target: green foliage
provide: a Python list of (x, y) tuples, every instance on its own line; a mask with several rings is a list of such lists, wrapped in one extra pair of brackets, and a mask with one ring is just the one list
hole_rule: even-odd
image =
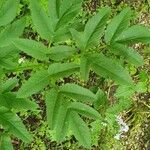
[(51, 78), (52, 77), (53, 79), (57, 79), (65, 77), (70, 75), (79, 70), (79, 66), (73, 63), (54, 63), (50, 65), (48, 69), (48, 72)]
[(2, 86), (1, 89), (2, 94), (3, 93), (11, 91), (15, 86), (17, 84), (18, 80), (15, 78), (13, 78), (8, 80), (0, 86)]
[(85, 26), (85, 28), (83, 33), (79, 33), (73, 29), (71, 31), (73, 37), (77, 42), (79, 46), (79, 47), (81, 50), (85, 50), (89, 48), (93, 47), (93, 45), (95, 46), (99, 44), (100, 37), (102, 36), (103, 31), (106, 24), (106, 22), (110, 12), (110, 8), (105, 7), (107, 8), (102, 8), (99, 12), (99, 13), (94, 16), (89, 20)]
[(36, 104), (28, 99), (24, 99), (18, 98), (17, 99), (16, 94), (9, 92), (4, 93), (0, 94), (0, 100), (1, 98), (0, 105), (10, 109), (16, 109), (17, 111), (26, 110), (36, 110), (38, 107)]
[(83, 80), (87, 81), (88, 79), (90, 68), (89, 62), (87, 57), (83, 56), (80, 60), (81, 61), (80, 64), (80, 72), (81, 76), (83, 79)]
[(57, 142), (62, 142), (67, 134), (68, 127), (69, 123), (69, 113), (70, 113), (67, 108), (68, 107), (68, 103), (64, 101), (62, 105), (61, 105), (59, 110), (58, 111), (58, 117), (56, 123), (55, 130), (56, 134), (56, 138), (55, 136)]
[(130, 48), (125, 45), (118, 43), (113, 43), (115, 44), (111, 45), (110, 50), (114, 53), (118, 55), (122, 56), (131, 63), (138, 67), (138, 66), (142, 66), (143, 64), (143, 59), (141, 55), (132, 48)]
[(0, 147), (2, 150), (8, 150), (6, 149), (13, 150), (13, 146), (11, 142), (11, 138), (8, 136), (4, 134), (0, 135), (0, 144), (1, 142)]
[(46, 107), (47, 115), (47, 119), (49, 126), (50, 129), (54, 129), (55, 125), (56, 127), (56, 122), (58, 114), (57, 111), (59, 110), (61, 102), (61, 99), (60, 99), (58, 91), (55, 89), (51, 89), (46, 95), (46, 103), (47, 109)]
[(33, 22), (38, 32), (42, 38), (46, 39), (51, 40), (52, 29), (52, 25), (50, 21), (49, 22), (49, 18), (48, 16), (44, 10), (40, 5), (39, 1), (35, 0), (30, 0), (31, 14)]
[(23, 99), (17, 98), (16, 93), (11, 91), (16, 87), (17, 82), (19, 81), (15, 78), (10, 79), (5, 82), (2, 81), (5, 75), (5, 71), (10, 70), (14, 68), (18, 65), (17, 63), (18, 55), (18, 51), (12, 44), (13, 38), (17, 38), (23, 34), (23, 32), (25, 25), (25, 19), (24, 17), (15, 21), (12, 20), (16, 17), (16, 16), (19, 5), (19, 1), (17, 0), (6, 0), (8, 1), (4, 1), (1, 3), (0, 18), (0, 27), (1, 25), (0, 32), (0, 63), (1, 73), (0, 80), (3, 82), (0, 82), (0, 123), (2, 131), (1, 130), (0, 137), (0, 149), (13, 149), (13, 147), (11, 143), (11, 139), (10, 137), (12, 134), (25, 142), (30, 142), (32, 141), (32, 137), (24, 125), (19, 117), (16, 113), (17, 112), (31, 110), (36, 110), (38, 107), (36, 103), (27, 99)]
[(72, 102), (74, 103), (70, 104), (69, 108), (79, 113), (80, 114), (90, 118), (97, 119), (101, 118), (100, 117), (100, 114), (94, 109), (91, 107), (89, 107), (89, 106), (79, 102)]
[(105, 40), (107, 44), (109, 44), (113, 42), (114, 42), (114, 41), (119, 34), (123, 32), (122, 31), (126, 29), (129, 25), (131, 17), (131, 10), (128, 8), (127, 8), (123, 10), (120, 14), (113, 18), (111, 22), (109, 24), (106, 31), (105, 36)]
[(4, 127), (10, 131), (10, 133), (14, 134), (15, 136), (19, 138), (25, 142), (31, 142), (32, 138), (32, 137), (27, 131), (25, 127), (21, 121), (21, 119), (15, 114), (8, 109), (4, 107), (0, 107), (0, 122)]
[(20, 36), (21, 35), (22, 35), (25, 25), (25, 18), (22, 18), (16, 21), (11, 24), (7, 25), (0, 33), (0, 39), (1, 47), (4, 47), (10, 45), (14, 37), (15, 38), (16, 38)]
[(0, 26), (2, 26), (6, 25), (12, 21), (16, 16), (17, 11), (19, 3), (18, 4), (18, 0), (6, 0), (6, 1), (4, 4), (3, 2), (1, 7), (0, 14)]
[(108, 78), (108, 77), (114, 80), (115, 81), (120, 84), (128, 84), (126, 85), (132, 84), (132, 80), (127, 71), (120, 65), (114, 60), (112, 60), (106, 57), (102, 54), (97, 54), (99, 53), (91, 55), (89, 59), (91, 59), (88, 61), (91, 61), (91, 67), (97, 74), (102, 76), (106, 78)]
[(133, 26), (132, 26), (124, 31), (117, 37), (115, 41), (122, 43), (138, 43), (136, 42), (149, 43), (150, 41), (150, 32), (149, 28), (143, 27), (144, 26), (135, 25)]
[(86, 123), (81, 119), (77, 113), (71, 113), (70, 118), (70, 127), (73, 133), (78, 140), (80, 144), (85, 146), (85, 147), (90, 149), (91, 147), (91, 136), (90, 131)]
[(63, 45), (61, 45), (57, 46), (51, 47), (47, 50), (50, 50), (48, 52), (49, 58), (55, 61), (62, 61), (62, 60), (70, 58), (72, 55), (73, 57), (73, 53), (74, 54), (78, 51), (73, 47), (71, 47)]
[(27, 81), (26, 82), (21, 88), (18, 92), (17, 95), (17, 97), (22, 98), (27, 97), (33, 94), (38, 92), (43, 89), (47, 84), (48, 86), (49, 80), (49, 75), (47, 71), (48, 70), (41, 70), (39, 71), (38, 71)]
[(85, 50), (91, 47), (93, 47), (93, 45), (95, 46), (99, 44), (99, 40), (103, 33), (104, 28), (106, 24), (106, 22), (110, 13), (110, 8), (106, 8), (108, 7), (104, 8), (103, 7), (100, 11), (99, 9), (99, 12), (89, 20), (85, 26), (83, 38), (84, 40), (84, 44), (83, 42), (84, 48)]
[[(36, 63), (38, 67), (30, 66), (31, 75), (27, 81), (22, 81), (17, 92), (12, 92), (18, 82), (17, 78), (9, 80), (5, 83), (1, 83), (0, 100), (0, 123), (5, 132), (1, 135), (1, 142), (0, 146), (5, 150), (6, 144), (10, 142), (9, 133), (26, 142), (31, 142), (32, 138), (16, 113), (17, 112), (28, 110), (37, 110), (38, 107), (36, 103), (26, 98), (43, 91), (46, 107), (46, 113), (49, 129), (53, 131), (54, 140), (61, 143), (69, 134), (75, 136), (81, 146), (89, 149), (92, 147), (91, 128), (88, 123), (94, 121), (107, 124), (114, 127), (115, 117), (121, 112), (129, 108), (132, 104), (130, 98), (126, 99), (126, 96), (130, 96), (139, 90), (142, 84), (134, 85), (131, 77), (129, 73), (125, 68), (122, 57), (118, 61), (117, 57), (109, 58), (109, 51), (117, 55), (122, 56), (128, 62), (132, 63), (137, 66), (143, 65), (143, 59), (137, 52), (128, 46), (139, 42), (150, 43), (150, 32), (148, 28), (142, 26), (136, 25), (129, 27), (131, 15), (131, 10), (127, 8), (109, 22), (107, 27), (107, 23), (110, 13), (110, 8), (106, 7), (102, 8), (83, 25), (83, 30), (79, 30), (72, 24), (76, 24), (76, 17), (81, 10), (82, 0), (49, 0), (47, 4), (47, 8), (43, 8), (39, 0), (30, 0), (30, 5), (31, 17), (36, 30), (40, 37), (36, 41), (34, 40), (19, 38), (22, 34), (25, 26), (25, 17), (9, 23), (15, 18), (17, 7), (17, 2), (11, 5), (11, 1), (7, 0), (2, 6), (2, 16), (0, 15), (2, 29), (0, 33), (0, 58), (1, 80), (8, 79), (5, 73), (10, 73), (22, 66), (18, 64), (19, 55), (27, 58), (26, 54), (32, 57), (31, 64)], [(81, 78), (87, 82), (92, 70), (99, 78), (107, 79), (107, 81), (120, 85), (115, 94), (117, 102), (110, 106), (108, 98), (105, 92), (100, 89), (94, 92), (82, 85), (78, 71), (81, 75)], [(73, 76), (79, 76), (79, 84), (74, 84)], [(107, 54), (103, 55), (103, 50), (109, 50)], [(69, 79), (69, 81), (59, 82), (65, 78)], [(104, 46), (101, 50), (99, 46), (102, 42)], [(67, 44), (68, 40), (73, 43)], [(10, 5), (11, 9), (6, 9)], [(9, 148), (12, 149), (11, 143)], [(24, 52), (23, 55), (19, 52)], [(21, 70), (26, 70), (26, 67)], [(13, 72), (17, 74), (18, 71)]]
[(48, 3), (48, 15), (46, 12), (41, 6), (39, 1), (33, 0), (31, 0), (30, 3), (32, 19), (37, 31), (43, 39), (47, 39), (50, 42), (56, 41), (59, 39), (65, 39), (64, 32), (65, 34), (67, 33), (68, 23), (70, 23), (79, 12), (79, 9), (80, 11), (82, 1), (80, 0), (74, 0), (67, 2), (69, 1), (63, 0), (62, 2), (59, 0), (55, 0), (53, 1), (49, 0)]
[(16, 47), (17, 48), (22, 51), (26, 53), (34, 58), (41, 60), (48, 60), (48, 58), (46, 54), (47, 52), (47, 47), (40, 43), (35, 41), (24, 39), (15, 39), (13, 42), (13, 43)]
[(89, 90), (75, 84), (67, 84), (63, 85), (60, 89), (60, 92), (66, 96), (73, 99), (82, 101), (86, 101), (93, 102), (95, 100), (96, 96), (90, 91)]

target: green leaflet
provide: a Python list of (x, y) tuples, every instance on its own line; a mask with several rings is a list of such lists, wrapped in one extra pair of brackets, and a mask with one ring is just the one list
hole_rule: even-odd
[(0, 107), (0, 124), (6, 129), (7, 129), (18, 138), (24, 141), (25, 142), (31, 142), (32, 140), (32, 136), (30, 135), (21, 121), (21, 120), (17, 115), (6, 109), (4, 108), (6, 107)]
[(102, 120), (97, 120), (95, 121), (94, 121), (90, 123), (91, 129), (91, 134), (92, 146), (98, 147), (99, 145), (99, 140), (101, 136), (100, 131), (101, 133), (102, 128), (103, 130)]
[(79, 70), (79, 66), (73, 63), (53, 63), (53, 64), (49, 66), (48, 71), (49, 74), (52, 78), (57, 79), (65, 77), (70, 75)]
[(9, 59), (3, 58), (1, 58), (0, 61), (0, 66), (1, 66), (7, 69), (11, 69), (10, 70), (16, 67), (18, 63), (13, 61), (12, 59), (14, 58), (7, 58)]
[(3, 47), (7, 46), (12, 43), (13, 38), (16, 38), (20, 36), (23, 32), (25, 25), (25, 18), (22, 18), (18, 20), (7, 26), (5, 26), (7, 27), (3, 29), (0, 34), (0, 41), (1, 45), (0, 46)]
[(13, 93), (7, 92), (9, 93), (6, 93), (0, 94), (0, 100), (1, 98), (0, 102), (0, 106), (3, 106), (7, 108), (12, 109), (12, 108), (18, 111), (25, 110), (35, 110), (39, 107), (38, 106), (35, 102), (31, 101), (28, 99), (16, 98), (16, 95)]
[(107, 108), (106, 112), (105, 113), (105, 117), (106, 115), (105, 120), (106, 120), (108, 124), (112, 125), (112, 124), (116, 123), (116, 115), (117, 117), (120, 113), (121, 112), (122, 112), (129, 109), (132, 105), (132, 101), (131, 99), (126, 97), (126, 98), (121, 97), (123, 98), (119, 99), (120, 100), (111, 106), (112, 107)]
[(11, 140), (11, 138), (7, 135), (4, 134), (0, 135), (0, 149), (3, 150), (14, 150)]
[(150, 0), (147, 0), (149, 7), (150, 5)]
[(122, 85), (118, 87), (115, 94), (115, 97), (120, 98), (129, 98), (134, 94), (136, 90), (135, 91), (135, 86), (134, 85), (128, 86)]
[(108, 17), (110, 13), (110, 9), (109, 7), (105, 7), (105, 8), (100, 9), (99, 13), (98, 13), (90, 19), (87, 23), (85, 27), (84, 34), (83, 39), (84, 37), (84, 49), (90, 48), (90, 47), (98, 45), (101, 35), (102, 36), (105, 25)]
[(73, 0), (67, 1), (69, 0), (63, 0), (60, 6), (59, 15), (59, 19), (56, 25), (55, 30), (59, 30), (58, 29), (63, 27), (67, 25), (68, 25), (68, 23), (72, 21), (77, 14), (78, 14), (81, 9), (82, 0)]
[(129, 28), (125, 30), (117, 37), (115, 41), (122, 43), (136, 43), (140, 42), (145, 43), (150, 43), (150, 29), (146, 27), (138, 25), (133, 25), (135, 26), (132, 26)]
[(10, 45), (9, 46), (1, 47), (0, 48), (0, 59), (4, 58), (8, 58), (13, 56), (12, 55), (18, 54), (18, 50), (14, 47), (16, 46)]
[(99, 119), (100, 117), (100, 115), (96, 110), (89, 106), (85, 104), (78, 102), (74, 102), (72, 103), (67, 107), (70, 109), (72, 110), (70, 111), (74, 111), (89, 118), (95, 119)]
[(115, 53), (121, 55), (130, 62), (137, 66), (137, 67), (143, 65), (144, 62), (142, 56), (132, 48), (130, 48), (122, 44), (118, 43), (112, 43), (114, 44), (110, 45), (110, 50)]
[(51, 20), (53, 24), (53, 28), (55, 28), (57, 22), (59, 17), (59, 12), (60, 8), (61, 0), (48, 0), (48, 15), (49, 15)]
[(6, 0), (2, 6), (0, 10), (0, 26), (3, 26), (8, 24), (9, 23), (15, 18), (18, 8), (19, 5), (18, 0)]
[(91, 148), (91, 135), (90, 130), (86, 124), (80, 117), (77, 113), (72, 111), (69, 116), (69, 126), (72, 132), (75, 137), (79, 142), (80, 144), (89, 149)]
[(17, 78), (10, 78), (12, 79), (8, 79), (4, 84), (3, 82), (1, 89), (3, 93), (6, 92), (8, 92), (14, 88), (18, 82)]
[(68, 107), (68, 103), (64, 101), (62, 105), (61, 104), (60, 108), (57, 113), (58, 113), (58, 116), (55, 128), (56, 135), (56, 139), (58, 142), (62, 142), (64, 139), (67, 133), (69, 120), (69, 115), (70, 113), (67, 108)]
[(70, 28), (66, 26), (63, 28), (61, 28), (56, 31), (54, 37), (54, 41), (55, 43), (60, 42), (64, 42), (69, 39), (70, 39), (71, 36), (69, 31), (68, 28)]
[(99, 89), (96, 94), (96, 101), (94, 102), (94, 106), (97, 110), (98, 109), (102, 107), (107, 107), (109, 104), (107, 99), (107, 95), (100, 89)]
[(16, 47), (17, 48), (22, 51), (26, 53), (34, 58), (41, 60), (48, 60), (48, 58), (46, 54), (47, 52), (47, 47), (42, 44), (42, 43), (31, 40), (25, 39), (17, 39), (13, 40), (13, 43)]
[(91, 61), (91, 67), (93, 70), (94, 71), (99, 75), (105, 78), (110, 78), (116, 82), (120, 84), (122, 84), (129, 85), (133, 83), (131, 78), (126, 70), (114, 60), (110, 59), (106, 57), (102, 54), (98, 54), (98, 53), (91, 56), (89, 61)]
[(0, 114), (5, 113), (6, 113), (10, 110), (8, 109), (7, 108), (2, 106), (1, 108), (0, 106)]
[(119, 99), (119, 101), (107, 109), (106, 114), (108, 113), (109, 114), (114, 115), (114, 116), (119, 114), (121, 112), (125, 110), (130, 108), (132, 104), (132, 100), (129, 98), (125, 98), (121, 97), (123, 98)]
[(93, 102), (95, 99), (96, 98), (94, 94), (89, 90), (78, 85), (74, 84), (66, 84), (61, 87), (60, 88), (60, 92), (67, 97), (80, 101), (89, 102)]
[(53, 27), (50, 19), (46, 13), (40, 5), (40, 4), (39, 0), (30, 0), (31, 15), (33, 22), (34, 25), (37, 31), (43, 39), (46, 39), (50, 41), (52, 40), (53, 32)]
[(109, 44), (113, 41), (114, 41), (117, 36), (124, 30), (127, 28), (130, 22), (131, 16), (131, 12), (130, 8), (126, 8), (122, 11), (121, 12), (121, 13), (112, 19), (112, 20), (109, 24), (105, 33), (105, 41), (108, 45)]
[(80, 0), (69, 0), (71, 1), (63, 0), (64, 1), (58, 0), (49, 0), (48, 3), (48, 13), (50, 17), (51, 21), (53, 24), (54, 31), (58, 34), (57, 31), (61, 29), (66, 28), (66, 27), (74, 18), (79, 12), (81, 9), (81, 5), (82, 1)]
[(108, 17), (110, 12), (110, 8), (108, 7), (100, 9), (99, 13), (94, 16), (88, 21), (86, 25), (83, 33), (81, 32), (79, 32), (74, 29), (70, 29), (70, 31), (72, 35), (73, 39), (75, 39), (79, 48), (82, 50), (84, 50), (98, 45), (100, 38), (102, 35), (102, 31), (103, 31)]
[(40, 91), (44, 88), (49, 84), (49, 75), (47, 71), (48, 70), (42, 70), (38, 71), (31, 76), (28, 80), (28, 81), (25, 82), (19, 90), (17, 94), (18, 99), (19, 98), (22, 98), (30, 96), (33, 94), (34, 94)]
[(79, 32), (76, 30), (72, 28), (70, 30), (72, 37), (75, 41), (76, 42), (78, 47), (82, 50), (84, 49), (84, 36), (83, 38), (84, 32)]
[(88, 62), (88, 58), (85, 57), (87, 56), (83, 56), (82, 58), (81, 56), (80, 69), (81, 76), (86, 82), (88, 79), (90, 68), (90, 63)]
[(49, 53), (48, 51), (49, 57), (49, 58), (55, 61), (60, 61), (64, 59), (66, 59), (72, 56), (77, 50), (75, 48), (67, 46), (61, 45), (60, 46), (56, 46), (49, 48)]
[(56, 122), (58, 117), (58, 113), (60, 106), (61, 99), (58, 94), (59, 94), (57, 90), (53, 88), (54, 89), (52, 89), (46, 93), (46, 108), (47, 118), (48, 124), (50, 128), (50, 129), (54, 129), (55, 125), (56, 127)]
[[(40, 5), (39, 2), (40, 4), (39, 0), (38, 2), (34, 0), (32, 1), (30, 1), (31, 7), (31, 13), (33, 22), (38, 32), (41, 36), (42, 38), (47, 39), (52, 42), (57, 41), (63, 41), (67, 39), (70, 35), (68, 31), (67, 25), (70, 23), (79, 12), (80, 9), (81, 11), (81, 5), (82, 1), (80, 0), (73, 0), (69, 1), (63, 0), (62, 2), (59, 0), (49, 0), (48, 3), (48, 16), (46, 13)], [(40, 20), (39, 18), (40, 16)]]

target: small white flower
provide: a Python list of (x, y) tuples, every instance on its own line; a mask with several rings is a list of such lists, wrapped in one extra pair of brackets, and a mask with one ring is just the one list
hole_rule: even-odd
[(117, 116), (117, 118), (116, 118), (119, 125), (123, 125), (124, 123), (124, 122), (121, 116)]
[(106, 127), (107, 125), (107, 123), (103, 122), (101, 124)]
[(119, 134), (117, 134), (113, 137), (118, 140), (120, 140), (121, 136), (121, 134), (117, 133)]
[(121, 132), (128, 132), (129, 130), (129, 129), (128, 125), (124, 125), (126, 126), (121, 126), (120, 131)]
[(135, 49), (139, 48), (140, 46), (140, 44), (135, 44)]
[(20, 64), (25, 62), (25, 57), (21, 58), (18, 60), (19, 65)]
[(113, 137), (118, 140), (123, 137), (124, 137), (122, 134), (129, 131), (129, 127), (124, 121), (121, 116), (116, 116), (116, 120), (118, 123), (120, 127), (120, 129), (118, 133), (119, 134), (117, 134)]

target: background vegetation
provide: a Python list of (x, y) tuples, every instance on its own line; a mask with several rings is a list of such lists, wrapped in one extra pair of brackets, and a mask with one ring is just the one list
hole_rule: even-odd
[[(118, 115), (118, 121), (111, 124), (114, 126), (105, 127), (105, 125), (101, 126), (99, 122), (94, 122), (90, 125), (92, 128), (92, 142), (94, 146), (91, 148), (94, 150), (150, 150), (150, 83), (150, 56), (149, 58), (150, 50), (150, 45), (135, 44), (134, 47), (144, 58), (144, 66), (136, 68), (130, 64), (126, 64), (126, 68), (130, 73), (137, 84), (137, 88), (136, 91), (132, 91), (131, 89), (126, 89), (126, 87), (122, 86), (115, 92), (117, 88), (114, 84), (110, 82), (106, 82), (106, 79), (98, 77), (91, 71), (88, 83), (84, 83), (83, 81), (78, 78), (78, 75), (74, 75), (61, 81), (60, 80), (58, 84), (70, 82), (75, 82), (79, 84), (89, 88), (94, 92), (96, 92), (99, 86), (102, 90), (106, 91), (106, 95), (109, 100), (109, 105), (115, 103), (114, 94), (119, 95), (123, 93), (124, 97), (128, 99), (131, 94), (135, 92), (136, 93), (132, 96), (133, 105), (130, 108)], [(32, 99), (39, 105), (40, 109), (37, 111), (20, 112), (19, 114), (28, 130), (32, 133), (34, 137), (34, 141), (30, 144), (26, 144), (14, 137), (12, 137), (13, 145), (16, 150), (73, 150), (85, 150), (76, 141), (74, 137), (66, 138), (66, 141), (58, 145), (53, 139), (53, 134), (48, 128), (46, 121), (46, 108), (43, 96), (43, 92), (32, 96)], [(147, 26), (150, 25), (150, 0), (84, 0), (82, 12), (77, 17), (85, 23), (97, 10), (97, 9), (107, 5), (111, 7), (113, 12), (112, 17), (114, 16), (124, 8), (129, 5), (134, 11), (134, 18), (132, 24), (143, 24)], [(29, 4), (29, 0), (21, 0), (20, 7), (18, 11), (17, 19), (25, 15), (27, 18), (27, 22), (23, 38), (32, 39), (39, 41), (41, 41), (46, 45), (46, 41), (42, 40), (37, 33), (32, 23), (30, 13)], [(33, 68), (30, 64), (32, 63), (35, 69), (38, 63), (33, 60), (25, 54), (23, 52), (20, 56), (21, 63), (21, 67), (13, 73), (7, 74), (6, 80), (16, 75), (19, 79), (20, 85), (25, 80), (29, 78)], [(47, 0), (41, 0), (42, 5), (46, 10), (47, 6)], [(19, 86), (14, 88), (14, 92), (18, 90)], [(73, 44), (72, 41), (67, 41), (69, 45)], [(78, 61), (78, 58), (74, 57), (75, 61)], [(120, 111), (125, 108), (121, 108), (119, 104)], [(110, 117), (110, 122), (114, 119)], [(26, 72), (25, 70), (20, 68), (26, 68)]]

